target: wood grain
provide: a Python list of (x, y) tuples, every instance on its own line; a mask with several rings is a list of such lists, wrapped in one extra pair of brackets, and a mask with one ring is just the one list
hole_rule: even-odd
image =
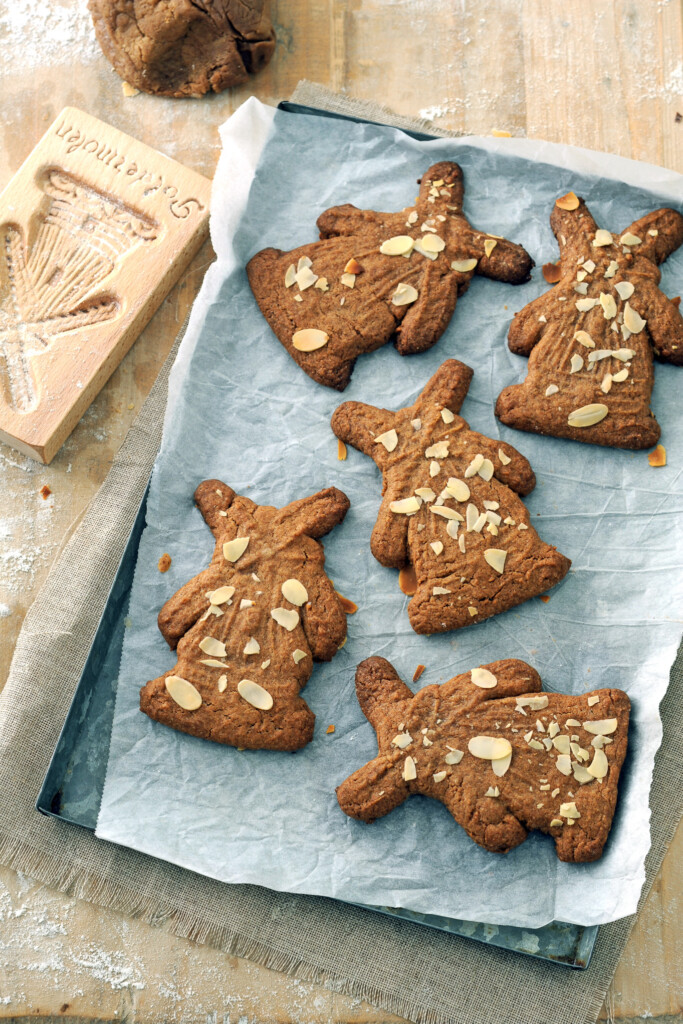
[[(89, 36), (82, 1), (53, 0), (45, 5), (0, 0), (0, 16), (25, 5), (59, 30), (68, 9), (71, 22), (56, 59), (28, 28), (0, 53), (3, 88), (0, 103), (0, 185), (5, 183), (64, 105), (79, 106), (210, 178), (219, 152), (218, 126), (251, 92), (270, 104), (288, 96), (301, 77), (387, 104), (402, 114), (430, 114), (435, 125), (487, 135), (494, 129), (613, 152), (683, 171), (683, 123), (675, 123), (676, 111), (683, 113), (683, 13), (679, 0), (600, 0), (572, 4), (541, 0), (311, 0), (305, 4), (279, 0), (271, 5), (279, 44), (271, 64), (246, 87), (199, 101), (168, 101), (144, 95), (128, 98)], [(2, 868), (0, 872), (0, 1017), (63, 1014), (153, 1023), (246, 1018), (250, 1021), (378, 1024), (394, 1018), (335, 993), (334, 987), (307, 985), (108, 912), (42, 889)], [(71, 526), (97, 490), (190, 305), (211, 255), (206, 245), (162, 305), (48, 468), (0, 446), (0, 680), (4, 680), (21, 619)], [(679, 1014), (683, 908), (683, 828), (679, 830), (619, 966), (602, 1016), (611, 1021)], [(54, 492), (44, 501), (38, 492), (44, 483)]]

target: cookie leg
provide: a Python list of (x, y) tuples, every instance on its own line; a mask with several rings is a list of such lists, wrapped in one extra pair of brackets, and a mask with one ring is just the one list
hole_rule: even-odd
[(408, 786), (402, 779), (400, 763), (390, 761), (383, 755), (367, 764), (346, 779), (336, 790), (338, 802), (342, 810), (351, 817), (369, 823), (387, 814), (401, 804), (408, 796), (410, 792)]

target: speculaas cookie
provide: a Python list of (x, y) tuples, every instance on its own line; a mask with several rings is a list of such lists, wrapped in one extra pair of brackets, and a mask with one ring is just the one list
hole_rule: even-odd
[(383, 474), (383, 496), (371, 541), (371, 552), (382, 565), (397, 568), (413, 565), (418, 587), (408, 606), (409, 621), (417, 633), (429, 634), (459, 628), (497, 614), (549, 589), (565, 576), (571, 564), (567, 558), (539, 538), (518, 495), (529, 494), (536, 482), (528, 461), (511, 446), (474, 432), (458, 414), (474, 372), (458, 360), (448, 360), (435, 373), (413, 405), (394, 412), (357, 402), (346, 402), (333, 413), (332, 428), (338, 437), (373, 458)]
[(149, 717), (182, 732), (242, 748), (295, 751), (312, 739), (315, 716), (299, 694), (312, 673), (312, 661), (330, 661), (346, 637), (346, 618), (340, 600), (324, 570), (324, 552), (317, 540), (342, 521), (349, 507), (347, 496), (334, 487), (278, 508), (257, 505), (216, 479), (199, 484), (194, 499), (217, 542), (210, 566), (187, 583), (163, 606), (158, 619), (160, 630), (172, 649), (177, 647), (178, 659), (173, 669), (142, 687), (140, 707)]
[(210, 91), (218, 92), (243, 83), (270, 62), (275, 46), (275, 35), (266, 7), (266, 0), (203, 0), (202, 4), (189, 0), (155, 0), (151, 2), (136, 0), (88, 0), (98, 41), (106, 57), (123, 80), (145, 92), (172, 97), (198, 97)]
[(464, 185), (461, 168), (453, 162), (441, 162), (431, 166), (422, 179), (415, 205), (396, 213), (381, 213), (347, 204), (323, 212), (317, 222), (321, 240), (286, 252), (270, 248), (257, 253), (247, 265), (248, 279), (263, 314), (284, 347), (308, 375), (321, 384), (341, 390), (348, 384), (357, 356), (379, 348), (393, 337), (400, 355), (425, 351), (437, 342), (450, 321), (459, 296), (467, 290), (474, 273), (505, 282), (517, 284), (528, 280), (533, 262), (522, 246), (472, 228), (463, 212)]
[(526, 381), (503, 389), (496, 403), (496, 414), (503, 423), (518, 429), (607, 446), (638, 449), (652, 446), (660, 436), (659, 426), (649, 407), (654, 378), (653, 354), (667, 362), (683, 365), (683, 320), (676, 306), (659, 290), (660, 273), (657, 268), (683, 241), (683, 217), (672, 209), (660, 209), (644, 216), (619, 235), (598, 228), (583, 200), (570, 193), (555, 202), (550, 223), (560, 247), (560, 280), (553, 288), (515, 314), (509, 333), (509, 347), (513, 352), (529, 356)]
[(552, 835), (560, 861), (585, 862), (600, 858), (609, 833), (616, 804), (619, 774), (627, 750), (630, 701), (622, 690), (604, 689), (576, 696), (542, 692), (539, 674), (522, 660), (504, 659), (456, 676), (443, 685), (427, 685), (414, 695), (385, 658), (373, 657), (361, 662), (356, 672), (356, 690), (361, 709), (377, 733), (379, 754), (340, 784), (336, 795), (344, 813), (368, 823), (389, 813), (412, 794), (419, 793), (441, 801), (473, 840), (491, 852), (506, 853), (524, 841), (529, 831), (538, 830)]

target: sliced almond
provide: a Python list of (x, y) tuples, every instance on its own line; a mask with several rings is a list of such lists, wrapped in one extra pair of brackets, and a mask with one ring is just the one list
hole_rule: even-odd
[(226, 657), (226, 648), (224, 643), (211, 636), (203, 637), (198, 646), (203, 652), (213, 657)]
[(498, 449), (498, 455), (499, 459), (502, 465), (507, 465), (511, 463), (511, 459), (502, 449)]
[(374, 441), (383, 445), (387, 452), (392, 452), (397, 447), (398, 441), (398, 436), (396, 430), (393, 428), (375, 437)]
[(379, 252), (385, 255), (396, 256), (400, 256), (410, 252), (414, 245), (414, 241), (411, 236), (403, 235), (397, 235), (386, 240), (380, 245)]
[(592, 243), (594, 247), (604, 247), (613, 243), (613, 236), (607, 229), (597, 229)]
[(534, 696), (519, 696), (516, 698), (517, 710), (524, 707), (528, 707), (531, 710), (535, 711), (545, 709), (548, 705), (548, 696), (545, 694), (541, 694)]
[(588, 697), (587, 702), (588, 706), (593, 706), (598, 703), (600, 699), (597, 694)]
[(478, 474), (484, 463), (484, 456), (477, 453), (465, 471), (464, 475), (466, 479), (470, 478), (477, 474)]
[(442, 459), (447, 457), (449, 453), (449, 441), (439, 441), (425, 450), (425, 457), (432, 459)]
[(445, 506), (430, 505), (430, 512), (438, 515), (446, 519), (455, 520), (461, 522), (465, 521), (463, 517), (458, 511)]
[(451, 268), (455, 271), (461, 273), (467, 273), (475, 269), (479, 260), (472, 258), (469, 259), (465, 259), (452, 261)]
[(436, 556), (441, 555), (444, 549), (443, 543), (440, 541), (430, 542), (430, 546)]
[(420, 430), (422, 426), (422, 422), (420, 418), (416, 418), (410, 421), (412, 428), (416, 432)]
[(627, 302), (624, 308), (624, 326), (633, 334), (639, 334), (645, 326), (647, 321), (641, 318), (637, 311), (632, 308), (628, 302)]
[(258, 641), (253, 637), (251, 637), (245, 646), (243, 650), (243, 654), (248, 656), (260, 653), (260, 645)]
[(287, 269), (284, 280), (285, 287), (288, 288), (292, 286), (296, 281), (296, 268), (294, 264), (291, 264)]
[(613, 319), (617, 313), (617, 306), (614, 298), (610, 293), (601, 292), (600, 295), (599, 300), (604, 312), (604, 319)]
[(190, 711), (197, 710), (202, 704), (202, 698), (199, 692), (191, 682), (179, 676), (174, 675), (166, 676), (165, 685), (167, 691), (176, 704), (178, 704), (182, 709)]
[(562, 775), (569, 776), (572, 772), (572, 768), (570, 756), (567, 752), (566, 754), (560, 754), (556, 760), (556, 768)]
[(213, 659), (199, 659), (201, 664), (204, 664), (210, 667), (224, 668), (228, 667), (225, 662)]
[(425, 502), (432, 502), (435, 500), (436, 496), (435, 492), (429, 487), (419, 487), (421, 488), (416, 488), (415, 493), (418, 496)]
[(617, 260), (612, 260), (605, 271), (603, 276), (606, 280), (614, 277), (619, 267)]
[(235, 592), (235, 586), (224, 586), (212, 591), (209, 595), (209, 600), (211, 605), (220, 605), (229, 601), (233, 596)]
[(433, 781), (436, 783), (440, 783), (446, 778), (448, 773), (444, 770), (438, 772), (433, 774)]
[(587, 312), (594, 308), (598, 303), (598, 299), (589, 297), (577, 300), (575, 304), (576, 308), (579, 312)]
[(615, 284), (615, 288), (620, 298), (624, 301), (628, 300), (633, 295), (634, 289), (634, 285), (630, 282), (626, 281), (622, 281)]
[(305, 658), (306, 658), (308, 653), (300, 649), (295, 649), (292, 655), (293, 659), (296, 665)]
[(408, 224), (412, 225), (416, 223), (418, 219), (418, 214), (416, 210), (412, 210), (408, 215), (407, 220)]
[(494, 472), (494, 467), (492, 461), (486, 457), (479, 468), (478, 475), (487, 482), (491, 480)]
[(471, 680), (473, 684), (481, 688), (488, 689), (493, 688), (497, 686), (497, 677), (490, 671), (482, 667), (478, 667), (471, 670)]
[(436, 234), (425, 234), (421, 241), (421, 246), (429, 252), (441, 252), (445, 247), (445, 241)]
[(420, 509), (421, 501), (416, 497), (411, 495), (411, 497), (390, 502), (390, 509), (393, 513), (409, 515), (416, 513)]
[(500, 792), (498, 786), (494, 787), (489, 787), (484, 795), (485, 797), (496, 798), (500, 796)]
[(468, 749), (471, 754), (478, 758), (491, 761), (506, 758), (512, 754), (512, 747), (509, 741), (502, 737), (495, 737), (480, 735), (471, 738), (468, 743)]
[(583, 723), (583, 728), (592, 735), (610, 735), (615, 732), (619, 721), (615, 718), (601, 720), (587, 721)]
[(448, 535), (452, 539), (458, 539), (458, 535), (459, 523), (457, 520), (451, 520), (447, 522), (446, 531)]
[(250, 541), (250, 537), (237, 537), (223, 544), (223, 554), (225, 559), (233, 563), (239, 559), (245, 551)]
[(398, 284), (394, 292), (391, 297), (392, 304), (396, 306), (402, 306), (414, 303), (418, 298), (418, 291), (411, 285), (402, 282)]
[(577, 209), (580, 203), (579, 199), (573, 191), (571, 191), (555, 200), (555, 204), (558, 208), (569, 211)]
[(633, 246), (642, 244), (642, 239), (637, 236), (631, 232), (625, 232), (620, 238), (620, 242), (622, 245)]
[(498, 244), (496, 239), (491, 238), (487, 238), (484, 242), (484, 248), (486, 257), (489, 258), (493, 250), (496, 246)]
[(575, 802), (561, 803), (559, 814), (568, 819), (576, 820), (581, 817), (580, 813), (577, 808)]
[(355, 258), (351, 258), (347, 263), (344, 268), (344, 273), (355, 275), (359, 274), (361, 272), (362, 268)]
[(600, 388), (603, 393), (607, 394), (611, 389), (613, 378), (610, 373), (606, 373), (601, 383)]
[(584, 347), (594, 349), (595, 347), (595, 343), (588, 332), (581, 330), (574, 333), (574, 339)]
[(608, 414), (609, 410), (606, 405), (600, 403), (596, 403), (581, 407), (573, 411), (568, 417), (568, 425), (579, 428), (585, 428), (596, 424), (602, 421)]
[(593, 777), (597, 779), (605, 778), (608, 772), (608, 763), (606, 755), (602, 749), (595, 749), (593, 759), (590, 765), (586, 770)]
[(413, 741), (411, 734), (407, 731), (398, 733), (392, 740), (390, 743), (400, 749), (406, 749)]
[(583, 281), (576, 284), (573, 289), (575, 293), (582, 295), (587, 295), (588, 287), (588, 283)]
[(219, 677), (217, 684), (218, 692), (224, 692), (227, 688), (227, 676), (224, 674)]
[(302, 352), (310, 352), (315, 351), (325, 346), (329, 340), (329, 335), (324, 331), (312, 328), (305, 328), (294, 333), (292, 339), (292, 343), (295, 349)]
[(550, 397), (555, 394), (559, 392), (559, 387), (555, 384), (549, 384), (545, 391), (545, 396)]
[(610, 353), (611, 357), (622, 362), (629, 362), (636, 354), (635, 350), (628, 348), (619, 348), (621, 349), (614, 350)]
[(329, 291), (329, 287), (327, 278), (323, 276), (319, 277), (314, 286), (315, 288), (324, 292)]
[(503, 758), (492, 760), (491, 766), (494, 773), (497, 777), (501, 777), (505, 775), (511, 763), (512, 757), (512, 753)]
[(281, 591), (286, 600), (297, 606), (301, 606), (308, 601), (308, 592), (302, 583), (298, 579), (290, 578), (285, 581), (281, 587)]
[(297, 265), (297, 272), (304, 268), (308, 268), (312, 267), (312, 263), (311, 259), (307, 256), (303, 256), (299, 258)]
[(445, 755), (444, 760), (446, 764), (452, 765), (460, 763), (464, 755), (464, 752), (458, 749), (453, 748), (449, 748), (449, 753)]
[(484, 551), (484, 557), (486, 561), (494, 570), (500, 574), (504, 573), (505, 564), (508, 552), (506, 550), (493, 548), (489, 548)]
[(355, 287), (355, 282), (356, 278), (354, 274), (349, 273), (345, 273), (341, 275), (340, 280), (341, 284), (346, 287), (352, 289)]
[(411, 756), (407, 756), (405, 760), (402, 775), (403, 781), (411, 781), (416, 779), (417, 775), (415, 762)]
[(295, 629), (299, 622), (299, 614), (294, 610), (280, 607), (271, 610), (271, 616), (277, 623), (290, 632)]
[(570, 367), (570, 373), (572, 374), (578, 372), (583, 369), (584, 365), (584, 361), (582, 357), (576, 353), (571, 356)]
[(447, 595), (452, 593), (452, 591), (446, 588), (439, 586), (434, 586), (432, 590), (433, 596), (440, 596)]
[(614, 382), (620, 383), (624, 381), (628, 378), (629, 372), (628, 368), (624, 366), (624, 368), (615, 373), (611, 375)]
[(443, 408), (441, 411), (441, 415), (443, 422), (448, 423), (446, 424), (454, 422), (455, 417), (454, 413), (448, 408)]
[(449, 495), (459, 502), (464, 502), (468, 500), (470, 496), (470, 489), (465, 482), (453, 477), (450, 477), (445, 488)]
[[(478, 610), (475, 606), (469, 605), (468, 607), (468, 611), (471, 617), (476, 617), (478, 614)], [(461, 536), (459, 540), (463, 542), (462, 549), (464, 553), (464, 536)]]
[(303, 291), (314, 285), (318, 279), (318, 276), (308, 267), (302, 267), (296, 274), (296, 282), (300, 291)]
[(270, 693), (256, 682), (245, 678), (239, 681), (237, 685), (237, 690), (241, 697), (248, 703), (258, 709), (265, 711), (270, 710), (273, 706), (273, 699)]

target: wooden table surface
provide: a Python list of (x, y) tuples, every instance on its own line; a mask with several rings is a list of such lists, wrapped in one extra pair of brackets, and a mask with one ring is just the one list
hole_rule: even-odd
[[(277, 0), (271, 5), (279, 43), (272, 64), (246, 87), (194, 102), (127, 96), (95, 44), (84, 0), (0, 0), (0, 31), (7, 34), (0, 55), (0, 186), (4, 184), (65, 104), (80, 107), (211, 177), (219, 152), (218, 126), (252, 93), (271, 104), (289, 96), (301, 77), (384, 103), (402, 113), (430, 117), (436, 125), (485, 135), (496, 129), (603, 150), (683, 170), (683, 10), (680, 0), (429, 0)], [(228, 1021), (380, 1022), (396, 1018), (334, 992), (334, 986), (305, 984), (117, 915), (49, 891), (5, 869), (0, 869), (0, 1018), (60, 1015), (145, 1022)], [(193, 300), (212, 255), (208, 244), (170, 295), (50, 466), (41, 466), (0, 444), (0, 685), (4, 682), (21, 622), (53, 560), (99, 486), (152, 383)], [(681, 922), (683, 918), (683, 830), (679, 830), (615, 976), (602, 1016), (619, 1021), (648, 1017), (681, 1020)], [(46, 483), (53, 493), (45, 500), (39, 492)]]

